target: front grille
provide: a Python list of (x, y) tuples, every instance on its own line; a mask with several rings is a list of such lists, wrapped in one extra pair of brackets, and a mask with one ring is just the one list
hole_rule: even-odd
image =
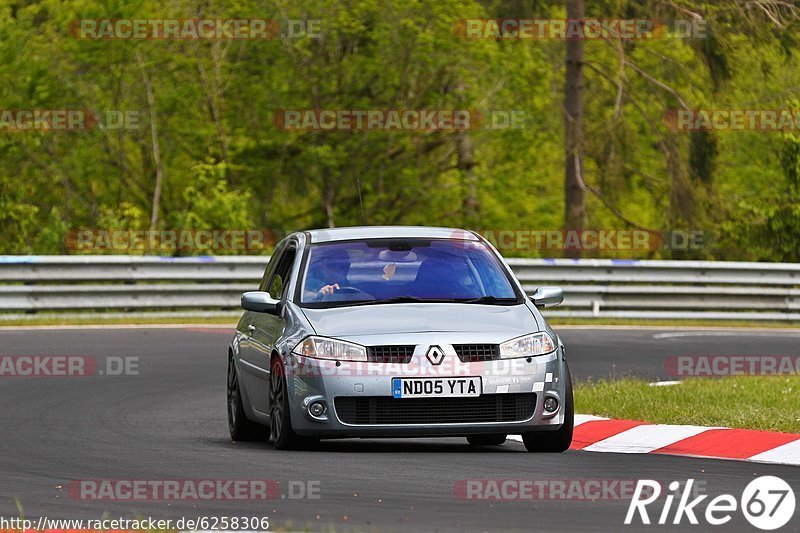
[(493, 344), (458, 344), (453, 346), (459, 358), (462, 362), (474, 362), (489, 361), (498, 359), (500, 354), (499, 345)]
[(520, 393), (518, 394), (492, 394), (475, 397), (435, 398), (416, 398), (398, 399), (386, 396), (374, 397), (337, 397), (334, 401), (335, 409), (338, 417), (343, 423), (355, 425), (398, 424), (434, 424), (512, 422), (528, 420), (533, 416), (536, 400), (536, 393)]
[(368, 362), (409, 364), (415, 349), (415, 345), (386, 345), (382, 346), (373, 346), (367, 347)]

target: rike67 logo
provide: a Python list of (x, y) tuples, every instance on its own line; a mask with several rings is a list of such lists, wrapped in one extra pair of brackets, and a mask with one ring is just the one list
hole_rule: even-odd
[[(746, 486), (739, 500), (731, 494), (723, 494), (715, 497), (706, 503), (703, 513), (700, 505), (709, 495), (700, 495), (690, 500), (694, 483), (694, 479), (688, 479), (684, 485), (675, 480), (668, 485), (669, 491), (663, 499), (663, 505), (653, 522), (647, 508), (661, 497), (661, 484), (653, 480), (638, 480), (624, 523), (630, 525), (637, 522), (637, 515), (642, 524), (676, 525), (681, 524), (684, 519), (695, 525), (699, 524), (698, 516), (704, 519), (707, 524), (717, 526), (728, 523), (739, 509), (751, 525), (762, 530), (775, 530), (787, 524), (793, 517), (796, 504), (795, 495), (790, 485), (782, 479), (774, 476), (763, 476), (755, 479)], [(650, 511), (657, 511), (658, 503)], [(677, 503), (673, 510), (675, 499)]]

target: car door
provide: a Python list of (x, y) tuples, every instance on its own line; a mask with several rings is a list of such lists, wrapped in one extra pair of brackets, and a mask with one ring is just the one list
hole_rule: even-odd
[[(250, 370), (250, 382), (248, 390), (254, 408), (261, 413), (268, 413), (269, 369), (270, 359), (275, 343), (283, 332), (285, 325), (284, 317), (265, 313), (253, 313), (250, 318), (251, 322), (247, 325), (250, 335), (247, 365)], [(295, 242), (291, 241), (280, 250), (280, 255), (275, 257), (276, 263), (270, 274), (264, 289), (275, 299), (285, 301), (293, 265), (297, 254), (297, 246)]]
[[(268, 376), (268, 367), (264, 366), (263, 359), (262, 346), (255, 341), (257, 326), (264, 314), (245, 310), (241, 322), (244, 327), (240, 329), (241, 339), (239, 344), (240, 362), (240, 382), (245, 389), (252, 406), (261, 413), (265, 413), (264, 383)], [(288, 243), (278, 243), (258, 287), (258, 291), (267, 291), (272, 275), (281, 259)]]

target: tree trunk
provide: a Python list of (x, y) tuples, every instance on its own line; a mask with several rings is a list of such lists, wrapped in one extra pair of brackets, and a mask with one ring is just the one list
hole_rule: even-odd
[[(335, 191), (334, 186), (330, 177), (326, 175), (323, 179), (322, 205), (326, 220), (327, 227), (332, 228), (336, 228), (335, 219), (334, 207), (335, 199)], [(327, 173), (327, 169), (323, 171)]]
[(157, 226), (160, 206), (160, 201), (164, 176), (164, 168), (160, 153), (160, 149), (155, 109), (155, 103), (151, 80), (148, 76), (143, 62), (141, 56), (137, 51), (137, 59), (142, 75), (147, 98), (150, 126), (153, 157), (154, 163), (156, 170), (156, 181), (153, 196), (149, 231), (155, 231)]
[[(209, 112), (216, 129), (221, 155), (221, 160), (229, 164), (229, 144), (228, 135), (224, 123), (223, 108), (225, 93), (222, 69), (222, 64), (227, 54), (227, 48), (222, 48), (218, 41), (213, 41), (211, 45), (211, 57), (213, 61), (213, 77), (210, 77), (203, 66), (201, 56), (197, 60), (197, 69), (200, 77), (200, 81), (206, 96)], [(225, 164), (225, 180), (231, 185), (230, 166)]]
[[(459, 128), (455, 136), (455, 141), (457, 165), (462, 181), (463, 192), (462, 203), (462, 226), (472, 229), (478, 223), (479, 207), (477, 180), (474, 171), (475, 164), (473, 144), (468, 131)], [(458, 104), (462, 109), (466, 107), (468, 98), (465, 94), (465, 86), (463, 81), (459, 80), (456, 85), (456, 91)]]
[(463, 199), (462, 210), (462, 224), (467, 227), (473, 228), (478, 222), (479, 203), (477, 195), (477, 181), (473, 169), (475, 165), (474, 158), (474, 152), (471, 140), (468, 133), (460, 129), (456, 135), (457, 159), (457, 166), (461, 173), (465, 190)]
[[(582, 229), (586, 223), (585, 187), (583, 173), (583, 92), (584, 88), (583, 73), (583, 41), (579, 39), (567, 39), (566, 44), (566, 68), (564, 106), (565, 116), (565, 180), (564, 184), (565, 200), (564, 225), (566, 229)], [(584, 0), (566, 0), (567, 16), (569, 20), (584, 19)], [(580, 250), (566, 252), (566, 257), (580, 257)]]

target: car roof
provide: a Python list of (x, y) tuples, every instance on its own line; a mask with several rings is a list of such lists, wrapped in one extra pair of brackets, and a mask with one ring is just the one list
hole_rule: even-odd
[(473, 232), (456, 228), (413, 226), (359, 226), (357, 227), (346, 227), (310, 230), (305, 233), (309, 236), (309, 242), (316, 243), (373, 238), (418, 238), (463, 240), (478, 241), (477, 237)]

